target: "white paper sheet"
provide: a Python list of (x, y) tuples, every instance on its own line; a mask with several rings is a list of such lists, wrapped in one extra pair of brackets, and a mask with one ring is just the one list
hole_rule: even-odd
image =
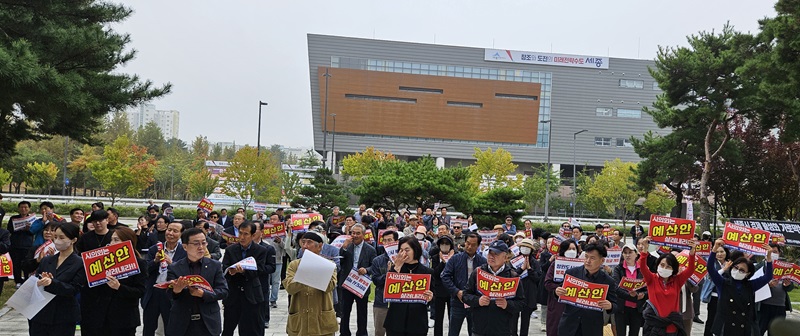
[[(762, 288), (755, 292), (755, 302), (760, 302), (767, 299), (771, 298), (771, 291), (769, 287), (769, 285), (767, 285), (762, 287)], [(754, 273), (750, 279), (756, 279), (760, 277), (764, 274), (763, 267), (755, 272)]]
[(293, 282), (301, 283), (320, 290), (324, 292), (327, 288), (332, 275), (336, 267), (335, 263), (316, 254), (310, 251), (306, 251), (301, 259), (294, 277)]
[(31, 319), (55, 297), (55, 295), (44, 291), (43, 287), (40, 287), (36, 284), (39, 279), (36, 277), (29, 277), (23, 284), (8, 300), (6, 304), (19, 312), (28, 319)]

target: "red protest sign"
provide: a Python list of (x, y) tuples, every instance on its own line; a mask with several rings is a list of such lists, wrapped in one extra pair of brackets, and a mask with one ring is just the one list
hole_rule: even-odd
[(430, 289), (431, 281), (431, 274), (414, 274), (387, 272), (384, 289), (384, 302), (421, 303), (426, 304), (427, 302), (423, 294)]
[(131, 241), (123, 241), (123, 242), (92, 250), (81, 253), (88, 285), (89, 287), (93, 287), (107, 283), (106, 275), (111, 275), (119, 279), (140, 273), (138, 262), (135, 257), (134, 250)]
[(205, 213), (210, 213), (213, 209), (214, 204), (207, 198), (206, 198), (201, 199), (201, 200), (197, 206), (197, 209), (202, 209)]
[[(800, 267), (792, 263), (787, 262), (778, 260), (773, 260), (773, 280), (784, 280), (788, 279), (797, 283), (800, 283)], [(797, 272), (797, 274), (794, 273)]]
[(0, 277), (4, 277), (13, 278), (13, 266), (11, 258), (9, 253), (4, 253), (6, 254), (0, 255)]
[(587, 309), (602, 311), (603, 309), (599, 306), (599, 302), (605, 300), (608, 292), (608, 285), (595, 284), (584, 280), (579, 279), (570, 275), (566, 275), (563, 282), (562, 287), (566, 290), (566, 294), (559, 296), (559, 302)]
[(766, 248), (763, 246), (770, 240), (770, 232), (768, 231), (738, 225), (727, 222), (722, 237), (725, 245), (742, 252), (765, 256), (767, 252)]
[(667, 217), (666, 216), (652, 215), (651, 217), (649, 229), (650, 243), (652, 244), (684, 249), (689, 249), (688, 241), (693, 239), (695, 228), (695, 221), (686, 219)]
[(602, 230), (602, 234), (604, 237), (608, 237), (612, 235), (612, 229), (610, 228), (605, 228)]
[(646, 282), (642, 279), (633, 279), (625, 277), (623, 277), (618, 285), (621, 289), (629, 291), (634, 290), (638, 290), (646, 287)]
[[(690, 282), (694, 285), (697, 285), (706, 275), (708, 271), (706, 262), (703, 258), (695, 257), (695, 264), (693, 273), (688, 280)], [(680, 266), (680, 271), (682, 271), (688, 267), (688, 263), (689, 255), (688, 251), (683, 251), (676, 256)]]
[(235, 244), (239, 243), (240, 239), (239, 237), (231, 235), (225, 232), (223, 232), (222, 234), (221, 232), (221, 237), (224, 239), (228, 246), (229, 245)]
[(773, 232), (771, 233), (770, 242), (776, 244), (783, 246), (786, 242), (785, 236), (781, 233)]
[(483, 296), (487, 296), (490, 298), (513, 298), (516, 294), (517, 288), (519, 285), (520, 277), (510, 278), (496, 276), (478, 267), (477, 276), (477, 289)]
[(572, 235), (572, 229), (563, 227), (559, 229), (559, 235), (563, 237), (571, 237)]
[(365, 233), (364, 231), (363, 237), (364, 241), (370, 242), (371, 243), (375, 240), (373, 232), (371, 229), (367, 229)]
[(561, 235), (557, 235), (553, 237), (549, 245), (548, 246), (548, 251), (553, 255), (557, 255), (559, 250), (559, 248), (560, 244), (566, 239)]
[(657, 250), (657, 252), (661, 254), (666, 253), (670, 253), (672, 252), (672, 248), (668, 246), (660, 246)]
[(713, 243), (709, 241), (698, 241), (694, 249), (697, 256), (705, 258), (706, 257), (710, 254)]
[(289, 226), (291, 227), (292, 232), (305, 232), (310, 224), (315, 221), (323, 221), (323, 216), (318, 213), (309, 213), (305, 214), (292, 214), (290, 220)]
[[(189, 283), (189, 287), (195, 287), (203, 290), (213, 294), (214, 292), (213, 288), (208, 281), (199, 275), (180, 276), (178, 279), (186, 279)], [(152, 287), (162, 289), (173, 288), (172, 283), (175, 280), (166, 282), (154, 284)]]
[(332, 225), (337, 226), (341, 226), (345, 221), (346, 217), (342, 215), (337, 215), (339, 216), (332, 216), (330, 217)]
[(529, 239), (532, 239), (532, 229), (530, 228), (526, 229), (525, 230), (525, 237)]
[[(395, 230), (386, 229), (383, 229), (379, 230), (377, 241), (378, 246), (382, 246), (384, 245), (383, 241), (384, 233), (388, 231), (397, 231)], [(366, 234), (365, 235), (366, 237)]]
[(263, 238), (267, 238), (284, 237), (287, 235), (286, 230), (286, 225), (282, 222), (273, 224), (271, 223), (265, 223), (263, 231)]

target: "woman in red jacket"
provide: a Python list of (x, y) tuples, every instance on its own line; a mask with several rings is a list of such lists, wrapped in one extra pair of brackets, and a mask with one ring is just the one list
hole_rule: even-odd
[(651, 272), (647, 265), (647, 259), (649, 243), (649, 238), (643, 238), (643, 249), (640, 253), (639, 268), (647, 285), (649, 301), (644, 312), (644, 319), (643, 336), (654, 335), (685, 335), (686, 333), (683, 329), (683, 324), (679, 306), (679, 300), (682, 288), (693, 273), (695, 266), (695, 250), (696, 240), (689, 241), (690, 250), (687, 267), (679, 273), (679, 264), (675, 256), (670, 253), (664, 253), (657, 259), (657, 273)]

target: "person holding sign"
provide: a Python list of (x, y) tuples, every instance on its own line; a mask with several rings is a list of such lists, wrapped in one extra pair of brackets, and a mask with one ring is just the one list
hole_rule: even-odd
[[(21, 265), (32, 246), (34, 236), (30, 229), (32, 224), (36, 217), (30, 213), (31, 203), (27, 201), (22, 201), (18, 203), (18, 215), (10, 217), (7, 225), (7, 229), (10, 233), (11, 249), (9, 252), (12, 260), (12, 264), (17, 265)], [(29, 277), (29, 273), (23, 273), (22, 267), (13, 267), (14, 278), (17, 288)]]
[[(598, 307), (612, 315), (620, 307), (616, 304), (618, 287), (616, 282), (606, 272), (602, 270), (607, 251), (603, 244), (587, 244), (584, 251), (585, 255), (584, 265), (568, 269), (566, 275), (591, 283), (608, 286), (604, 299), (597, 301)], [(588, 336), (603, 336), (604, 317), (603, 312), (567, 304), (558, 326), (558, 336), (573, 336), (577, 335)], [(555, 295), (561, 297), (567, 295), (566, 289), (561, 286), (555, 289)]]
[[(770, 324), (773, 320), (785, 319), (787, 310), (791, 310), (791, 300), (789, 299), (788, 292), (794, 290), (794, 285), (790, 279), (779, 280), (774, 278), (775, 272), (773, 272), (773, 280), (770, 281), (769, 286), (771, 297), (761, 302), (759, 306), (759, 324), (762, 334), (767, 331)], [(769, 243), (772, 252), (773, 260), (778, 260), (781, 250), (781, 246), (775, 243)]]
[[(434, 309), (434, 336), (443, 336), (443, 322), (446, 308), (449, 313), (450, 309), (450, 295), (446, 287), (441, 280), (441, 274), (447, 262), (455, 253), (456, 247), (451, 237), (447, 235), (442, 235), (438, 238), (436, 246), (431, 247), (430, 255), (433, 272), (432, 280), (434, 283), (432, 287), (435, 299), (433, 307)], [(443, 223), (439, 228), (447, 227)]]
[[(756, 323), (755, 300), (755, 292), (768, 284), (773, 279), (772, 250), (768, 245), (763, 244), (767, 252), (765, 261), (764, 272), (759, 278), (750, 279), (755, 270), (754, 266), (747, 258), (741, 257), (733, 260), (730, 272), (730, 277), (719, 275), (715, 261), (716, 254), (725, 244), (722, 239), (717, 239), (708, 260), (708, 276), (714, 283), (718, 296), (719, 304), (712, 328), (713, 335), (734, 335), (753, 336), (763, 334)], [(686, 270), (692, 274), (693, 267)]]
[[(171, 284), (171, 288), (167, 290), (172, 303), (170, 311), (169, 323), (166, 327), (166, 334), (172, 336), (190, 335), (195, 336), (204, 336), (219, 335), (222, 331), (219, 301), (227, 297), (229, 292), (223, 273), (222, 266), (219, 261), (204, 257), (207, 244), (207, 237), (203, 231), (197, 228), (190, 228), (181, 234), (182, 245), (186, 246), (187, 257), (177, 261), (169, 266), (167, 279)], [(191, 286), (186, 277), (198, 275), (208, 282), (214, 292), (205, 290), (195, 286)]]
[(525, 290), (525, 305), (521, 311), (514, 320), (513, 330), (517, 331), (516, 320), (521, 318), (519, 326), (519, 335), (527, 336), (529, 332), (531, 314), (537, 309), (538, 299), (538, 295), (540, 291), (540, 284), (542, 276), (541, 268), (536, 256), (533, 239), (525, 238), (519, 244), (520, 255), (516, 257), (523, 259), (522, 265), (515, 270), (521, 277), (520, 282)]
[[(144, 295), (147, 276), (145, 262), (140, 256), (137, 250), (133, 249), (131, 257), (136, 258), (140, 273), (122, 279), (118, 279), (111, 275), (106, 276), (108, 283), (94, 287), (84, 287), (81, 292), (81, 314), (83, 318), (81, 324), (81, 336), (87, 336), (96, 335), (100, 336), (109, 335), (133, 336), (140, 323), (139, 299)], [(130, 229), (126, 227), (120, 227), (112, 232), (111, 244), (118, 244), (128, 240), (135, 244), (136, 234)]]
[(356, 302), (357, 316), (357, 336), (367, 335), (367, 306), (369, 299), (369, 288), (361, 299), (349, 291), (340, 287), (351, 270), (356, 269), (359, 275), (363, 275), (367, 274), (373, 260), (377, 255), (375, 248), (364, 240), (364, 235), (367, 229), (361, 224), (355, 224), (350, 230), (350, 234), (351, 238), (346, 239), (342, 247), (339, 251), (342, 258), (340, 261), (341, 268), (339, 269), (338, 280), (341, 308), (341, 315), (340, 334), (343, 336), (350, 336), (349, 321), (352, 310), (353, 303)]
[(558, 249), (558, 255), (553, 255), (550, 260), (551, 264), (546, 273), (544, 284), (548, 300), (546, 318), (546, 328), (547, 336), (554, 336), (558, 335), (558, 326), (565, 309), (565, 304), (558, 301), (558, 297), (555, 295), (555, 291), (562, 283), (563, 279), (556, 279), (555, 272), (557, 261), (557, 257), (576, 258), (581, 250), (577, 240), (572, 239), (568, 239), (561, 242)]
[[(10, 232), (4, 228), (0, 227), (0, 255), (8, 254), (11, 248)], [(8, 279), (7, 277), (0, 277), (0, 293), (1, 295), (3, 290), (4, 284)], [(37, 262), (37, 268), (38, 266), (38, 260)], [(1, 195), (0, 199), (2, 199)], [(12, 272), (13, 274), (13, 269)]]
[(476, 252), (481, 244), (482, 238), (478, 233), (472, 232), (467, 234), (465, 241), (464, 251), (454, 255), (445, 265), (445, 267), (441, 274), (441, 280), (447, 288), (451, 296), (450, 303), (451, 310), (449, 320), (449, 336), (459, 336), (464, 319), (467, 319), (468, 331), (468, 335), (472, 334), (473, 319), (472, 312), (463, 301), (463, 296), (468, 286), (470, 276), (476, 268), (486, 264), (486, 259), (480, 254)]
[[(627, 286), (620, 285), (617, 304), (621, 307), (621, 313), (615, 314), (616, 336), (638, 336), (642, 325), (642, 313), (647, 297), (646, 290), (643, 288), (644, 282), (642, 273), (639, 268), (637, 261), (639, 257), (636, 247), (627, 243), (622, 250), (623, 261), (614, 267), (612, 276), (615, 283), (624, 284)], [(643, 287), (635, 288), (637, 285)]]
[[(286, 326), (286, 333), (290, 336), (304, 336), (333, 335), (338, 329), (336, 314), (333, 307), (333, 299), (332, 294), (337, 284), (337, 276), (335, 271), (331, 272), (328, 284), (324, 291), (299, 282), (294, 281), (297, 271), (302, 259), (295, 259), (287, 265), (286, 277), (283, 282), (286, 292), (291, 296), (288, 320)], [(301, 241), (306, 252), (320, 255), (324, 241), (317, 233), (311, 232), (297, 233), (302, 236)]]
[(470, 306), (474, 317), (480, 317), (474, 319), (472, 333), (480, 335), (510, 335), (512, 332), (511, 325), (517, 321), (513, 318), (525, 307), (525, 296), (523, 285), (518, 285), (513, 298), (498, 297), (494, 299), (482, 294), (478, 286), (477, 272), (481, 271), (489, 273), (495, 277), (512, 278), (520, 279), (511, 265), (507, 264), (509, 249), (505, 242), (498, 240), (489, 245), (487, 259), (487, 264), (480, 267), (470, 275), (467, 285), (467, 289), (463, 296), (464, 303)]
[(82, 287), (86, 285), (86, 278), (81, 257), (75, 253), (74, 247), (80, 233), (80, 229), (72, 224), (59, 224), (55, 232), (54, 243), (58, 252), (54, 255), (46, 257), (42, 260), (36, 272), (38, 278), (37, 285), (45, 288), (43, 290), (56, 296), (29, 321), (29, 332), (30, 336), (47, 335), (75, 335), (75, 322), (80, 320), (80, 311), (78, 302), (76, 297)]
[[(264, 320), (260, 306), (266, 304), (262, 289), (261, 278), (268, 275), (266, 266), (267, 249), (253, 242), (257, 227), (255, 223), (245, 221), (237, 227), (239, 242), (228, 246), (222, 260), (223, 267), (227, 270), (225, 275), (230, 291), (228, 297), (223, 300), (224, 308), (224, 323), (222, 336), (231, 336), (238, 325), (240, 335), (264, 335)], [(256, 270), (244, 269), (239, 262), (249, 257), (255, 258)], [(234, 223), (239, 215), (234, 216)]]
[[(373, 308), (373, 315), (375, 332), (375, 336), (385, 336), (385, 331), (383, 326), (388, 310), (388, 304), (384, 302), (383, 295), (387, 272), (391, 266), (390, 259), (388, 253), (382, 253), (373, 259), (372, 264), (369, 270), (369, 275), (375, 286), (375, 294)], [(387, 230), (381, 236), (384, 246), (389, 246), (397, 243), (400, 234), (396, 231)]]
[[(425, 322), (428, 316), (426, 304), (418, 303), (411, 303), (391, 302), (389, 306), (384, 324), (387, 335), (391, 336), (398, 335), (427, 335), (428, 327)], [(432, 274), (433, 270), (425, 266), (419, 262), (422, 254), (422, 248), (417, 239), (413, 237), (404, 237), (399, 240), (399, 249), (394, 263), (389, 265), (389, 272), (394, 273), (417, 274)], [(430, 290), (431, 284), (429, 283), (424, 293), (425, 300), (429, 302), (433, 299), (434, 293)]]
[(679, 262), (673, 253), (664, 253), (657, 260), (657, 273), (651, 272), (647, 265), (649, 238), (645, 237), (640, 240), (642, 247), (639, 258), (639, 267), (648, 289), (649, 302), (643, 313), (644, 322), (643, 327), (643, 335), (651, 335), (672, 334), (676, 333), (685, 335), (683, 319), (679, 306), (679, 302), (683, 287), (694, 272), (695, 264), (695, 250), (696, 240), (688, 240), (690, 250), (686, 268), (679, 273)]
[(148, 279), (145, 288), (145, 293), (141, 301), (143, 309), (143, 336), (154, 336), (156, 330), (158, 326), (158, 318), (161, 317), (164, 325), (169, 325), (169, 320), (170, 302), (166, 292), (152, 287), (156, 284), (166, 283), (168, 274), (168, 266), (177, 261), (186, 257), (186, 252), (181, 244), (179, 244), (179, 240), (184, 228), (182, 224), (178, 222), (174, 222), (167, 225), (165, 233), (165, 242), (162, 244), (156, 244), (150, 247), (146, 258)]

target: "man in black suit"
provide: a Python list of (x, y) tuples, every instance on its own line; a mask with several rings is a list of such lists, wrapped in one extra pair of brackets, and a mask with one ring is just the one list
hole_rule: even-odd
[(225, 248), (232, 243), (228, 239), (228, 237), (239, 237), (239, 227), (245, 222), (245, 218), (243, 214), (238, 214), (233, 215), (232, 226), (225, 228), (222, 234), (223, 238), (220, 245), (221, 248)]
[(264, 327), (269, 329), (270, 315), (270, 306), (267, 301), (270, 294), (270, 285), (271, 276), (276, 270), (276, 253), (274, 247), (262, 239), (264, 224), (260, 221), (255, 221), (257, 231), (253, 241), (263, 247), (267, 249), (265, 268), (267, 274), (259, 277), (262, 287), (262, 291), (265, 302), (262, 306), (262, 315), (264, 318)]
[[(204, 336), (219, 335), (222, 330), (219, 301), (228, 297), (228, 288), (225, 280), (220, 262), (204, 257), (206, 247), (208, 241), (204, 232), (197, 228), (192, 228), (185, 231), (181, 236), (181, 240), (186, 249), (187, 257), (174, 263), (168, 267), (167, 281), (173, 281), (170, 298), (172, 303), (169, 320), (172, 321), (165, 327), (166, 335), (195, 335)], [(199, 275), (213, 287), (213, 293), (196, 287), (191, 287), (186, 279), (176, 280), (182, 276), (190, 276)]]
[(199, 221), (201, 222), (196, 222), (194, 227), (200, 229), (206, 235), (206, 239), (207, 245), (206, 250), (209, 254), (209, 258), (219, 261), (222, 256), (222, 253), (219, 244), (219, 242), (213, 239), (209, 235), (209, 229), (211, 224), (214, 224), (207, 221)]
[[(224, 255), (222, 264), (226, 271), (226, 278), (230, 292), (229, 296), (223, 301), (225, 307), (224, 315), (223, 336), (231, 336), (238, 325), (240, 335), (264, 335), (264, 320), (261, 311), (261, 306), (265, 304), (261, 281), (261, 278), (268, 275), (266, 267), (267, 249), (252, 241), (256, 233), (256, 227), (254, 223), (245, 221), (237, 228), (239, 240), (238, 244), (232, 244), (227, 247)], [(246, 258), (253, 257), (256, 263), (257, 270), (246, 270), (240, 265), (235, 265)], [(237, 218), (242, 215), (236, 214)]]
[(227, 209), (224, 209), (220, 210), (220, 216), (217, 220), (217, 223), (221, 225), (226, 229), (232, 226), (233, 226), (233, 218), (229, 216), (228, 217), (228, 213)]
[(351, 270), (355, 269), (361, 275), (367, 274), (373, 260), (377, 255), (375, 248), (368, 243), (364, 242), (364, 233), (366, 229), (362, 224), (356, 224), (350, 230), (351, 237), (346, 240), (340, 250), (341, 262), (341, 267), (338, 276), (338, 290), (340, 294), (341, 312), (340, 334), (343, 336), (350, 336), (349, 321), (353, 303), (355, 300), (357, 308), (357, 336), (367, 335), (367, 308), (369, 293), (369, 288), (363, 298), (359, 298), (348, 290), (343, 288), (342, 285), (347, 277)]
[(146, 258), (148, 273), (148, 277), (145, 289), (145, 293), (142, 299), (143, 315), (143, 336), (154, 336), (156, 330), (158, 326), (158, 319), (160, 315), (166, 327), (169, 321), (170, 302), (168, 297), (166, 291), (154, 288), (153, 284), (166, 282), (168, 274), (167, 269), (172, 263), (180, 260), (186, 258), (187, 254), (182, 245), (178, 243), (184, 227), (180, 222), (175, 222), (169, 224), (165, 233), (165, 242), (160, 250), (158, 244), (150, 247)]

